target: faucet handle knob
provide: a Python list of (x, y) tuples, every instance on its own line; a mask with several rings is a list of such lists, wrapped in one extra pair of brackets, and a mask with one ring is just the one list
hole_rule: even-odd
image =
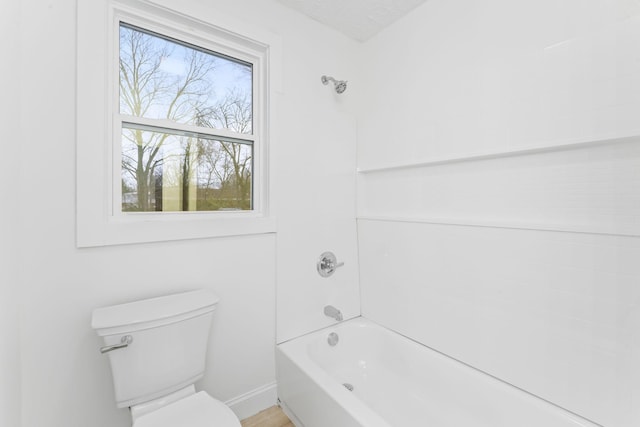
[(321, 254), (319, 259), (317, 263), (317, 270), (320, 275), (325, 278), (330, 276), (334, 273), (336, 269), (344, 265), (344, 262), (337, 262), (337, 259), (334, 253), (330, 252), (325, 252)]

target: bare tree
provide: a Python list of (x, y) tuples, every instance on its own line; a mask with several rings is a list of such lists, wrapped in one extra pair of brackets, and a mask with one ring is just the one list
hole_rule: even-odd
[[(172, 121), (187, 123), (193, 123), (199, 109), (203, 108), (211, 94), (211, 89), (207, 85), (207, 76), (214, 70), (216, 57), (194, 49), (180, 49), (183, 53), (182, 64), (187, 64), (180, 74), (173, 74), (163, 69), (162, 65), (179, 46), (172, 42), (122, 25), (120, 33), (120, 113), (141, 117), (165, 118)], [(123, 147), (122, 168), (135, 183), (137, 194), (137, 210), (146, 211), (151, 210), (154, 190), (154, 178), (157, 170), (165, 159), (161, 152), (169, 134), (140, 129), (134, 126), (123, 130), (123, 138), (130, 143), (127, 149)]]
[[(206, 153), (214, 162), (204, 163), (208, 169), (207, 176), (215, 175), (220, 183), (221, 195), (237, 201), (246, 209), (250, 208), (252, 176), (251, 170), (253, 157), (251, 148), (243, 144), (232, 142), (220, 141)], [(251, 95), (238, 90), (232, 90), (212, 108), (202, 111), (199, 117), (199, 122), (204, 126), (228, 129), (238, 133), (251, 133), (253, 120)]]
[[(161, 120), (217, 129), (227, 129), (240, 134), (252, 133), (252, 96), (250, 85), (251, 67), (190, 46), (185, 45), (123, 24), (120, 35), (120, 114), (155, 120)], [(253, 156), (251, 144), (201, 136), (196, 132), (187, 134), (163, 130), (162, 126), (142, 126), (135, 119), (128, 124), (125, 118), (122, 139), (122, 167), (123, 209), (144, 211), (169, 209), (192, 210), (196, 209), (213, 210), (223, 208), (251, 209), (252, 166)], [(220, 99), (215, 99), (213, 78), (221, 75), (212, 73), (220, 65), (234, 68), (242, 82), (248, 76), (248, 90), (231, 89)], [(162, 204), (168, 190), (178, 193), (179, 203), (171, 202), (170, 208)], [(198, 199), (195, 206), (191, 205), (194, 188)]]

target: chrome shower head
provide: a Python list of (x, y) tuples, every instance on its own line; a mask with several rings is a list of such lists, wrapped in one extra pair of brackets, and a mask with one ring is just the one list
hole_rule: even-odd
[(347, 88), (347, 82), (345, 81), (339, 81), (335, 83), (335, 89), (338, 94), (342, 94)]
[(333, 77), (327, 76), (323, 76), (322, 75), (321, 80), (324, 85), (327, 85), (331, 80), (334, 84), (334, 87), (337, 93), (341, 94), (346, 91), (347, 87), (347, 81), (337, 80), (336, 81)]

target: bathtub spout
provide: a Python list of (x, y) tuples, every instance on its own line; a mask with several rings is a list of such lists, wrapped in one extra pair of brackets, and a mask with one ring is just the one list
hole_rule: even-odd
[(342, 321), (343, 319), (342, 313), (336, 308), (330, 305), (324, 307), (324, 314), (329, 317), (333, 318), (337, 321)]

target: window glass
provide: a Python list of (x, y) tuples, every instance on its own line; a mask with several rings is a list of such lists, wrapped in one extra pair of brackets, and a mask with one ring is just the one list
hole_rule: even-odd
[[(139, 129), (135, 127), (125, 127), (122, 133), (122, 212), (166, 212), (187, 211), (252, 210), (252, 145), (244, 143), (213, 138), (197, 134), (160, 132)], [(155, 149), (146, 149), (149, 145)]]
[[(252, 65), (226, 56), (141, 29), (121, 22), (119, 30), (119, 105), (121, 121), (121, 212), (142, 212), (211, 211), (226, 210), (252, 210), (253, 130), (252, 80)], [(226, 135), (218, 135), (223, 129)], [(234, 139), (227, 135), (238, 135)]]
[(213, 52), (168, 38), (126, 24), (120, 23), (120, 114), (156, 119), (166, 119), (176, 122), (252, 134), (252, 65)]

